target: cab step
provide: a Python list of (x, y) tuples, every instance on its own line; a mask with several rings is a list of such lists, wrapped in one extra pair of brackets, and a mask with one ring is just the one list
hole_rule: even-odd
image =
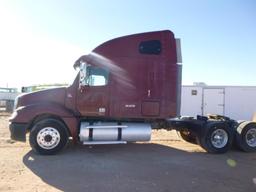
[(110, 144), (127, 144), (127, 141), (85, 141), (84, 140), (83, 145), (95, 145)]

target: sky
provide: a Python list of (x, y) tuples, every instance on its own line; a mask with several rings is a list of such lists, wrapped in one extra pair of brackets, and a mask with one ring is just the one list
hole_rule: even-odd
[(137, 0), (73, 0), (0, 0), (0, 87), (16, 87), (47, 83), (71, 83), (77, 73), (73, 68), (73, 63), (82, 55), (90, 53), (92, 49), (105, 41), (121, 36), (136, 33), (169, 29), (174, 32), (175, 36), (181, 39), (181, 43), (183, 63), (183, 76), (182, 83), (189, 86), (195, 82), (203, 82), (209, 85), (235, 85), (256, 86), (256, 1), (252, 0)]

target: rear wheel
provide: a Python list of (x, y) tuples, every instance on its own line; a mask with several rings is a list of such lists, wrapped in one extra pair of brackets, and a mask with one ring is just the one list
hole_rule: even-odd
[(31, 146), (34, 151), (40, 154), (47, 155), (51, 155), (55, 154), (65, 147), (65, 144), (66, 146), (68, 140), (68, 136), (65, 125), (60, 121), (55, 119), (45, 119), (35, 123), (31, 131), (29, 139), (30, 143)]
[(236, 143), (239, 148), (240, 149), (246, 152), (251, 152), (256, 151), (256, 123), (254, 122), (247, 122), (249, 121), (241, 123), (237, 128), (236, 133)]
[(224, 153), (228, 151), (231, 147), (232, 146), (233, 134), (234, 136), (233, 131), (229, 126), (224, 123), (220, 123), (212, 122), (207, 125), (206, 126), (204, 132), (201, 137), (200, 140), (200, 144), (207, 152), (212, 153)]
[(186, 141), (187, 142), (194, 144), (198, 144), (197, 141), (197, 137), (194, 135), (189, 131), (185, 130), (181, 130), (180, 132), (179, 130), (179, 133), (182, 139)]

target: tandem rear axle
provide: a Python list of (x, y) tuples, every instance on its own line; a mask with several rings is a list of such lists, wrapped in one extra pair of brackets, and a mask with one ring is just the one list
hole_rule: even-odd
[(208, 152), (213, 153), (225, 153), (230, 149), (233, 144), (243, 151), (247, 152), (251, 152), (256, 151), (256, 122), (250, 121), (236, 121), (224, 116), (216, 115), (210, 115), (206, 116), (197, 116), (197, 118), (189, 117), (181, 117), (167, 120), (171, 128), (179, 131), (181, 137), (186, 141), (194, 144), (198, 144)]

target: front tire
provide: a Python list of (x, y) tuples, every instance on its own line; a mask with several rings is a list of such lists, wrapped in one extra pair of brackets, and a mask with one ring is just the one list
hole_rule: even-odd
[(35, 124), (32, 128), (31, 133), (30, 131), (29, 141), (31, 146), (34, 151), (40, 154), (45, 155), (53, 155), (60, 151), (66, 146), (68, 139), (68, 135), (66, 130), (66, 126), (60, 121), (55, 119), (45, 119), (37, 122)]

